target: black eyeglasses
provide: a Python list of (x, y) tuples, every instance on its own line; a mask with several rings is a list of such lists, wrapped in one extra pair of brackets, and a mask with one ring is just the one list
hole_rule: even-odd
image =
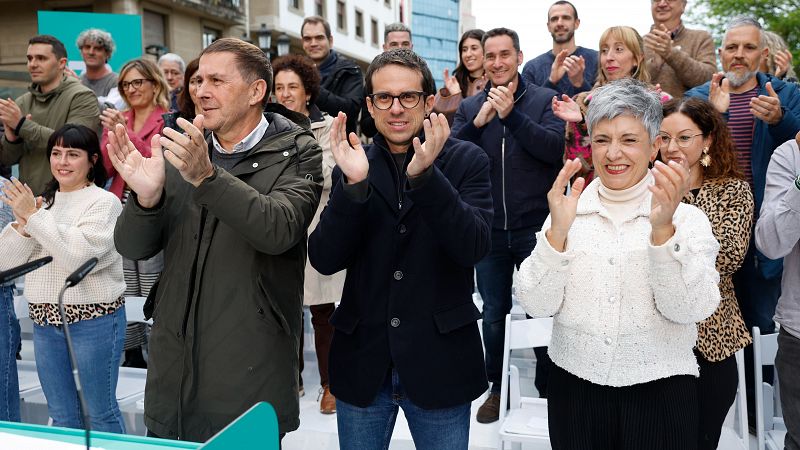
[(135, 89), (139, 89), (145, 81), (149, 82), (153, 81), (149, 79), (135, 79), (129, 82), (125, 81), (120, 82), (120, 86), (123, 91), (127, 91), (129, 87), (133, 87)]
[(391, 108), (395, 99), (399, 100), (401, 106), (406, 109), (411, 109), (416, 107), (425, 93), (418, 91), (411, 91), (407, 92), (404, 92), (398, 95), (394, 95), (384, 92), (375, 93), (369, 96), (372, 102), (373, 106), (380, 110), (387, 110)]

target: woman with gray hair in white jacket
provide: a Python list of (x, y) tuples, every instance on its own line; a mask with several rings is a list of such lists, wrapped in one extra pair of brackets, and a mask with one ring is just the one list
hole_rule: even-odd
[(705, 214), (695, 207), (680, 203), (689, 181), (689, 169), (675, 162), (653, 164), (660, 146), (661, 102), (643, 83), (627, 79), (608, 84), (597, 91), (587, 113), (587, 126), (591, 137), (596, 178), (587, 187), (583, 178), (577, 178), (565, 195), (571, 177), (581, 169), (580, 161), (567, 161), (548, 195), (550, 214), (537, 237), (537, 244), (531, 256), (522, 263), (516, 284), (518, 299), (526, 311), (534, 317), (554, 316), (552, 340), (548, 352), (554, 364), (550, 372), (547, 392), (550, 434), (552, 449), (692, 449), (697, 447), (697, 401), (694, 377), (699, 373), (693, 350), (697, 336), (696, 323), (711, 315), (719, 304), (718, 275), (714, 265), (719, 247)]

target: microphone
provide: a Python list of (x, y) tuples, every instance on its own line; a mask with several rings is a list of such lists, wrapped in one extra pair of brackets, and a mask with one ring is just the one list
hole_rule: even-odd
[(67, 286), (72, 287), (76, 285), (97, 265), (98, 261), (97, 257), (92, 257), (67, 277), (66, 282)]
[(4, 284), (35, 270), (49, 263), (53, 260), (52, 256), (47, 256), (26, 263), (8, 270), (0, 272), (0, 284)]
[(58, 297), (58, 306), (67, 345), (67, 348), (71, 363), (74, 382), (79, 400), (79, 404), (85, 431), (85, 440), (86, 450), (90, 450), (91, 442), (90, 432), (91, 430), (91, 425), (88, 407), (84, 396), (79, 374), (77, 361), (70, 333), (63, 302), (63, 295), (67, 289), (76, 285), (97, 265), (98, 261), (97, 257), (92, 257), (67, 277), (64, 285), (60, 291)]

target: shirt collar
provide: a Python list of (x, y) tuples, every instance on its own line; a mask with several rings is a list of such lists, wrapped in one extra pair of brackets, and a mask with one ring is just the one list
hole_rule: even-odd
[(245, 152), (250, 150), (258, 144), (265, 134), (269, 124), (265, 116), (262, 113), (260, 123), (241, 141), (234, 146), (232, 152), (227, 152), (219, 143), (214, 133), (212, 133), (212, 139), (213, 145), (216, 151), (223, 154)]

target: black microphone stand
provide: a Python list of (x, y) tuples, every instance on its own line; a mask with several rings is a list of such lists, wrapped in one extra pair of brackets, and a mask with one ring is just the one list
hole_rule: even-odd
[(84, 425), (86, 450), (90, 450), (91, 436), (90, 437), (91, 424), (87, 406), (80, 380), (77, 361), (70, 333), (63, 302), (63, 296), (66, 290), (74, 285), (68, 280), (61, 289), (58, 296), (58, 306), (65, 335), (69, 355), (72, 367), (72, 372), (74, 381), (76, 388), (80, 406), (81, 414)]

